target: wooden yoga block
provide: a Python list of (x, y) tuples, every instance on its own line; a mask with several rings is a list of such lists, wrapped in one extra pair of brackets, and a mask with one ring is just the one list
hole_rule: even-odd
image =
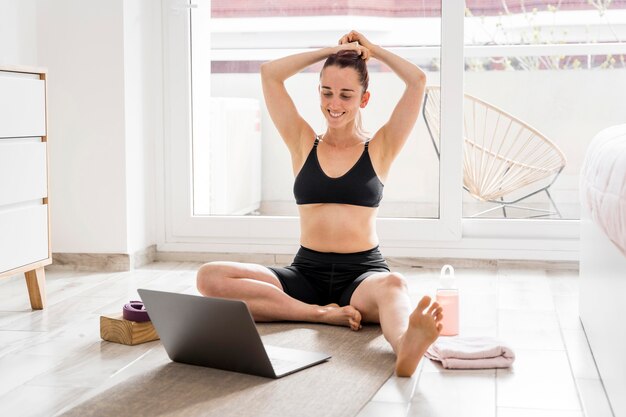
[(100, 334), (102, 339), (107, 341), (119, 343), (127, 345), (135, 345), (160, 339), (151, 321), (143, 322), (137, 322), (126, 320), (120, 314), (111, 316), (100, 316)]

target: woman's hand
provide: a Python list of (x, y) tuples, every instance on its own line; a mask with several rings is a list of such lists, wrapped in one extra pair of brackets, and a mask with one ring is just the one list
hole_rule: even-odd
[(356, 43), (359, 46), (363, 48), (367, 51), (367, 60), (372, 54), (372, 50), (374, 49), (375, 45), (370, 42), (364, 35), (356, 31), (352, 30), (347, 34), (341, 37), (339, 41), (339, 45), (352, 44)]
[(337, 48), (337, 52), (341, 50), (353, 50), (357, 52), (363, 59), (367, 60), (372, 56), (371, 51), (368, 45), (373, 46), (364, 36), (355, 31), (351, 31), (351, 32), (343, 36), (339, 41), (339, 45)]

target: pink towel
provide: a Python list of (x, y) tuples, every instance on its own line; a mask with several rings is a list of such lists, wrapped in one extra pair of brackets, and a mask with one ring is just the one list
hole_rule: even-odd
[(433, 360), (440, 361), (445, 369), (476, 369), (499, 368), (506, 368), (511, 366), (515, 359), (514, 351), (499, 339), (488, 337), (441, 337), (432, 345), (428, 349), (425, 356)]

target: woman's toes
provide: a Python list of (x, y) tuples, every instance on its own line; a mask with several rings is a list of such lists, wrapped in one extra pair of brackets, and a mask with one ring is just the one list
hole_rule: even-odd
[(430, 305), (431, 299), (429, 296), (426, 295), (422, 297), (417, 306), (417, 310), (421, 312), (423, 312)]
[(427, 313), (432, 315), (438, 308), (440, 308), (439, 304), (437, 302), (433, 302), (430, 306)]

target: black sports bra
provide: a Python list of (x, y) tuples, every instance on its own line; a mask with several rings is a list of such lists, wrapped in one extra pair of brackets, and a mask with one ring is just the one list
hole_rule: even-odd
[(317, 155), (317, 147), (319, 143), (319, 137), (316, 137), (313, 147), (300, 171), (295, 178), (293, 190), (297, 205), (320, 203), (332, 203), (345, 204), (369, 207), (378, 207), (383, 195), (383, 184), (378, 177), (373, 167), (368, 150), (369, 141), (365, 143), (362, 155), (351, 169), (342, 176), (335, 178), (327, 176), (321, 168)]

